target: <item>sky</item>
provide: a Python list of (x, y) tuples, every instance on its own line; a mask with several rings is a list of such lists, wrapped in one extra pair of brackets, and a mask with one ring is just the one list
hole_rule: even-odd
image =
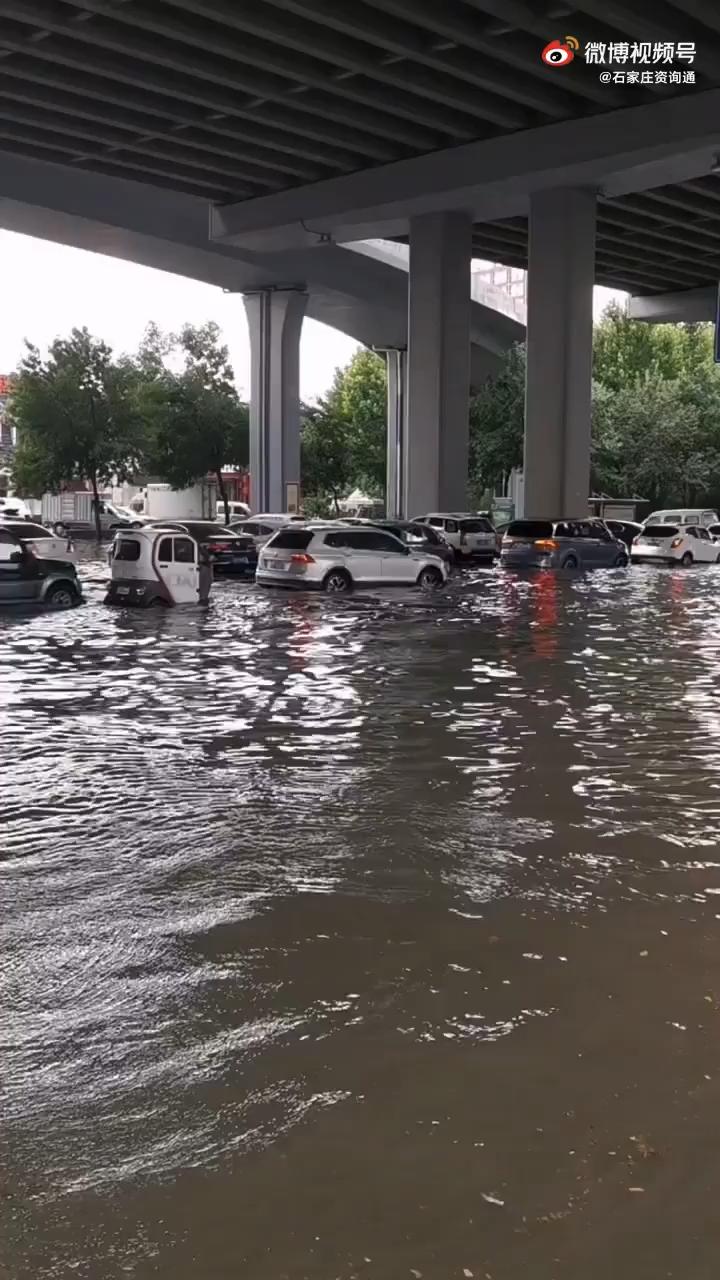
[[(4, 305), (0, 310), (0, 374), (12, 371), (23, 353), (25, 337), (44, 349), (54, 337), (67, 334), (73, 326), (86, 326), (95, 335), (104, 339), (118, 354), (136, 350), (148, 321), (154, 320), (164, 330), (177, 330), (185, 321), (198, 324), (211, 319), (218, 323), (228, 345), (239, 391), (246, 399), (249, 395), (250, 366), (248, 332), (242, 300), (238, 294), (225, 294), (217, 287), (115, 259), (0, 230), (0, 276)], [(354, 340), (307, 317), (303, 324), (300, 359), (301, 398), (313, 400), (329, 387), (335, 368), (346, 364), (358, 346)], [(596, 287), (594, 307), (596, 317), (611, 298), (626, 296)]]
[[(185, 321), (195, 324), (214, 319), (220, 326), (229, 349), (239, 391), (245, 399), (249, 396), (250, 362), (248, 331), (241, 295), (225, 293), (217, 287), (131, 263), (5, 231), (0, 231), (0, 279), (3, 305), (0, 309), (0, 373), (10, 372), (23, 354), (25, 337), (44, 349), (54, 337), (67, 335), (73, 326), (86, 326), (96, 336), (104, 339), (118, 353), (136, 350), (148, 322), (154, 319), (163, 330), (178, 330)], [(301, 396), (308, 401), (325, 392), (337, 367), (346, 364), (358, 346), (356, 341), (307, 317), (303, 323), (300, 363)]]

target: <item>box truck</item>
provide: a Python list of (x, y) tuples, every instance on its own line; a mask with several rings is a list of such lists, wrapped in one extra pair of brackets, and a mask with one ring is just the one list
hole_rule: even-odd
[(210, 481), (203, 481), (185, 489), (174, 489), (167, 483), (148, 483), (145, 490), (143, 514), (147, 520), (215, 520), (217, 512), (216, 485)]
[[(51, 527), (57, 535), (84, 536), (94, 537), (96, 528), (93, 496), (88, 490), (62, 492), (58, 494), (46, 493), (41, 498), (41, 520), (44, 525)], [(100, 527), (103, 536), (112, 534), (117, 528), (139, 527), (143, 520), (128, 508), (120, 506), (101, 498), (99, 502)]]

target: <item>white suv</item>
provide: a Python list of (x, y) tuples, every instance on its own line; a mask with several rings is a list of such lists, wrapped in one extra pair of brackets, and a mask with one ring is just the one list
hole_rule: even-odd
[(471, 513), (431, 513), (417, 519), (434, 528), (453, 549), (458, 559), (481, 558), (488, 561), (493, 561), (497, 554), (497, 536), (493, 525), (487, 517)]
[(380, 586), (415, 585), (428, 589), (439, 587), (447, 581), (448, 569), (444, 561), (437, 556), (412, 549), (393, 535), (372, 527), (345, 526), (327, 523), (303, 527), (295, 525), (277, 531), (261, 550), (256, 575), (256, 582), (267, 585), (294, 585), (319, 588), (332, 593), (349, 592), (355, 584)]
[(720, 549), (708, 529), (702, 525), (689, 525), (647, 522), (632, 542), (631, 555), (633, 563), (646, 562), (677, 564), (688, 567), (696, 563), (718, 563), (720, 559)]

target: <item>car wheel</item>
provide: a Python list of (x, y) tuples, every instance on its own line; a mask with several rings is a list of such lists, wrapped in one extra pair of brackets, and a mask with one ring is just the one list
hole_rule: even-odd
[(614, 562), (615, 567), (627, 567), (628, 563), (628, 556), (624, 553), (619, 553), (616, 558)]
[(53, 531), (56, 536), (62, 537), (67, 535), (69, 531), (67, 525), (62, 522), (56, 522), (53, 526)]
[(323, 588), (327, 593), (336, 594), (345, 594), (351, 591), (352, 587), (352, 580), (349, 574), (343, 569), (332, 569), (326, 576), (323, 583)]
[(69, 609), (75, 606), (78, 602), (78, 595), (72, 584), (60, 582), (50, 587), (44, 598), (44, 602), (49, 608), (57, 611)]
[(578, 567), (578, 562), (577, 558), (573, 555), (569, 555), (562, 564), (562, 568), (565, 569), (576, 570)]
[(681, 566), (687, 568), (693, 565), (694, 561), (694, 558), (691, 552), (687, 551), (682, 557), (680, 561)]
[(442, 586), (444, 580), (441, 571), (433, 566), (426, 566), (419, 574), (417, 580), (417, 585), (424, 590), (435, 590)]

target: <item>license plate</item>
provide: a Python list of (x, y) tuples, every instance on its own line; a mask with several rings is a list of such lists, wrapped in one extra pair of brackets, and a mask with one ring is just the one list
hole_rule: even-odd
[(126, 595), (130, 593), (130, 588), (126, 586), (121, 586), (117, 588), (117, 593)]
[(232, 557), (232, 562), (238, 564), (248, 564), (248, 557), (243, 555), (237, 555)]

